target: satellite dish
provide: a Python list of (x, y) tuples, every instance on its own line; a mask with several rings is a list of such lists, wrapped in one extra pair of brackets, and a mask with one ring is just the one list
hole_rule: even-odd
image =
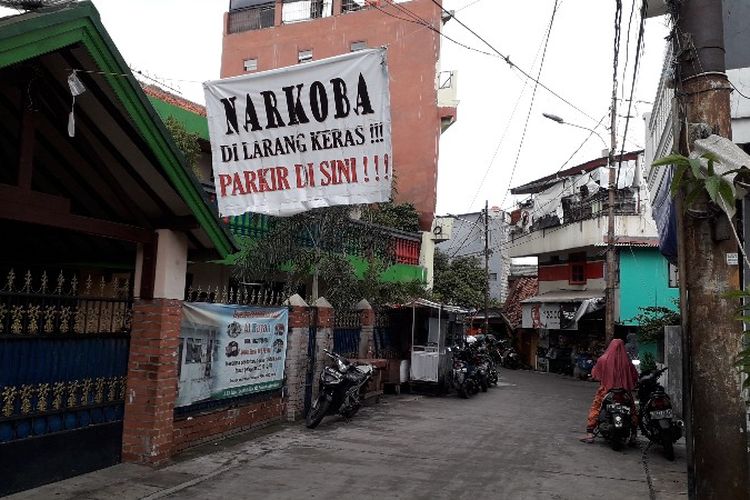
[(42, 8), (68, 4), (73, 3), (78, 0), (0, 0), (0, 6), (18, 9), (19, 10), (24, 10), (28, 11), (35, 10)]

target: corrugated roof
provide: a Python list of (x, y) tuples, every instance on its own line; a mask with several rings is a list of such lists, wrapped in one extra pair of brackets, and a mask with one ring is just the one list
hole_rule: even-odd
[(579, 302), (588, 299), (604, 297), (604, 291), (600, 290), (560, 290), (547, 292), (533, 296), (521, 301), (521, 303), (550, 303), (557, 302), (561, 303), (568, 302)]
[[(608, 165), (608, 157), (604, 157), (595, 159), (541, 178), (511, 189), (511, 194), (531, 194), (543, 191), (563, 178), (589, 172), (603, 166)], [(616, 154), (615, 161), (627, 161), (636, 159), (644, 150), (639, 150), (626, 153), (621, 156)]]

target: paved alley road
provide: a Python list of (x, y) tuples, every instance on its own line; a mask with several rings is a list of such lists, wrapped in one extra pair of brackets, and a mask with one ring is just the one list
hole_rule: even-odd
[[(443, 398), (408, 395), (385, 397), (379, 405), (363, 409), (349, 424), (330, 416), (313, 432), (297, 424), (276, 429), (256, 439), (238, 438), (189, 452), (172, 465), (157, 471), (144, 467), (125, 464), (10, 497), (16, 499), (109, 499), (164, 498), (187, 499), (343, 498), (462, 499), (650, 499), (650, 493), (640, 448), (614, 452), (603, 442), (587, 446), (577, 440), (583, 434), (586, 412), (597, 385), (552, 375), (502, 371), (502, 385), (467, 401), (451, 396)], [(647, 454), (651, 480), (656, 499), (686, 498), (685, 450), (681, 440), (676, 447), (676, 462), (667, 462), (656, 447)]]

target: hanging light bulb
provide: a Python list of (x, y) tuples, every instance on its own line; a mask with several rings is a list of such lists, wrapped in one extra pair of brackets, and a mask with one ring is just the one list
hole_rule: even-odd
[(71, 138), (75, 136), (75, 117), (74, 113), (76, 97), (82, 94), (86, 91), (86, 88), (77, 75), (77, 71), (74, 69), (68, 77), (68, 83), (70, 92), (72, 96), (72, 101), (71, 112), (69, 113), (68, 126), (68, 134)]

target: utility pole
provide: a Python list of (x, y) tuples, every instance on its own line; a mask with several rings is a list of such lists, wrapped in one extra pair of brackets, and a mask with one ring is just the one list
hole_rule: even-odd
[[(739, 375), (734, 365), (741, 343), (742, 325), (735, 319), (737, 303), (724, 297), (724, 292), (740, 289), (739, 266), (727, 264), (727, 254), (739, 251), (733, 239), (721, 239), (716, 229), (719, 222), (716, 218), (694, 216), (683, 209), (684, 191), (678, 199), (678, 245), (683, 339), (685, 420), (688, 457), (688, 492), (691, 499), (749, 499), (746, 410), (741, 391)], [(705, 124), (715, 133), (731, 139), (730, 85), (725, 72), (722, 0), (684, 0), (670, 4), (676, 13), (676, 29), (672, 34), (673, 52), (677, 58), (676, 90), (678, 115), (672, 118), (683, 127), (679, 136), (679, 151), (685, 155), (689, 155), (694, 137), (691, 124)], [(706, 196), (688, 208), (706, 207)]]
[[(615, 154), (617, 146), (617, 136), (616, 132), (617, 116), (617, 65), (616, 60), (614, 66), (611, 107), (610, 144), (608, 159), (608, 218), (606, 263), (607, 267), (606, 278), (605, 338), (605, 346), (609, 344), (614, 337), (615, 323), (615, 285), (616, 281), (615, 250), (615, 207), (616, 177)], [(615, 55), (617, 50), (616, 46)]]
[(484, 248), (485, 272), (484, 315), (484, 331), (485, 335), (489, 333), (488, 325), (489, 293), (490, 280), (489, 279), (489, 231), (488, 208), (488, 200), (486, 200), (484, 212)]

